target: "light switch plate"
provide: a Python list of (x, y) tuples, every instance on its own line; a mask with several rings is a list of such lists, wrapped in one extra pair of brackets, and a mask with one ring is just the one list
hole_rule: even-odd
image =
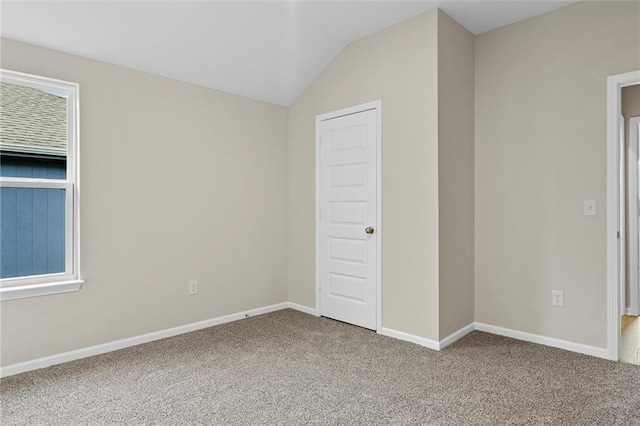
[(597, 214), (597, 205), (596, 200), (584, 200), (584, 216), (596, 216)]

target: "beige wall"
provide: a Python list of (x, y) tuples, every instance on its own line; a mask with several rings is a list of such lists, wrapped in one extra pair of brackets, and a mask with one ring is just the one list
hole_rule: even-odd
[(626, 119), (632, 117), (640, 116), (640, 84), (636, 85), (625, 87), (621, 89), (622, 114)]
[(315, 115), (379, 99), (382, 101), (382, 178), (383, 326), (431, 339), (438, 339), (438, 238), (437, 55), (437, 14), (435, 10), (355, 42), (343, 50), (289, 109), (289, 299), (293, 302), (313, 307), (315, 303)]
[[(625, 119), (625, 139), (628, 147), (629, 139), (629, 118), (640, 116), (640, 85), (636, 85), (632, 86), (621, 88), (621, 98), (622, 114)], [(629, 260), (630, 250), (630, 238), (627, 238), (627, 249), (626, 254), (627, 258), (626, 289), (626, 306), (630, 308), (630, 300), (631, 296), (630, 291), (630, 267), (631, 265)], [(627, 230), (629, 230), (629, 221), (634, 220), (639, 221), (638, 217), (635, 218), (627, 216)], [(628, 199), (629, 191), (627, 191), (627, 203)], [(629, 185), (628, 179), (626, 184)]]
[[(640, 4), (633, 2), (581, 2), (544, 15), (476, 36), (475, 66), (475, 313), (477, 321), (598, 347), (606, 347), (606, 79), (609, 75), (640, 69)], [(563, 309), (550, 306), (552, 289), (565, 290), (565, 305)], [(597, 199), (598, 216), (583, 217), (584, 199)]]
[(443, 12), (439, 10), (438, 29), (438, 138), (439, 235), (439, 339), (445, 337), (474, 321), (474, 139), (474, 36)]
[[(82, 269), (86, 284), (76, 293), (1, 302), (2, 366), (281, 302), (287, 301), (287, 109), (280, 107), (8, 40), (2, 40), (1, 67), (80, 83), (81, 105)], [(186, 282), (197, 278), (200, 294), (189, 298)]]
[[(8, 40), (2, 40), (2, 67), (78, 82), (81, 86), (82, 202), (82, 249), (85, 286), (77, 293), (2, 302), (2, 366), (287, 300), (315, 307), (315, 115), (378, 99), (382, 99), (383, 326), (434, 340), (442, 339), (472, 320), (604, 348), (606, 341), (605, 228), (606, 76), (640, 68), (640, 7), (639, 3), (583, 2), (474, 37), (441, 12), (431, 11), (348, 45), (288, 109)], [(583, 217), (583, 199), (598, 199), (598, 217)], [(565, 290), (565, 309), (550, 307), (551, 289)], [(187, 280), (199, 279), (200, 295), (187, 297)]]

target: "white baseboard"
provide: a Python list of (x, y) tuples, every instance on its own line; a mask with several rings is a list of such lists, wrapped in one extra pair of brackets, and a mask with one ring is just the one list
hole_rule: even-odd
[(246, 318), (280, 310), (290, 307), (288, 302), (281, 303), (237, 313), (189, 324), (106, 343), (37, 359), (7, 366), (0, 368), (0, 377), (5, 377), (29, 371), (43, 368), (79, 359), (97, 355), (133, 346), (202, 329)]
[[(71, 361), (101, 354), (162, 339), (250, 317), (290, 308), (311, 315), (318, 316), (317, 309), (290, 302), (281, 303), (237, 313), (137, 336), (54, 355), (7, 366), (0, 368), (0, 377), (5, 377)], [(435, 350), (440, 350), (460, 339), (472, 331), (476, 330), (571, 351), (601, 358), (608, 359), (608, 352), (606, 348), (600, 348), (510, 329), (483, 323), (475, 322), (464, 327), (439, 341), (432, 340), (407, 333), (383, 327), (379, 334), (413, 343)]]
[(441, 350), (475, 330), (475, 323), (471, 323), (443, 339), (439, 341), (432, 340), (407, 333), (387, 328), (382, 328), (380, 334), (401, 340), (413, 343), (435, 350)]
[(316, 308), (313, 308), (295, 303), (291, 302), (287, 302), (287, 307), (301, 312), (315, 316), (319, 316)]
[(475, 322), (475, 330), (508, 337), (515, 339), (548, 346), (602, 358), (609, 359), (607, 348), (600, 348), (553, 338), (529, 333), (501, 327), (483, 323)]
[(417, 344), (431, 349), (438, 350), (440, 349), (439, 342), (407, 333), (383, 327), (380, 332), (382, 335), (409, 342)]
[[(449, 345), (463, 337), (474, 330), (474, 324), (472, 323), (455, 332), (446, 338), (439, 342), (407, 333), (383, 327), (379, 334), (420, 345), (435, 350), (439, 350)], [(290, 308), (310, 315), (319, 316), (317, 309), (291, 302), (287, 302), (288, 307)]]
[(503, 336), (515, 339), (548, 346), (597, 357), (601, 358), (608, 359), (608, 352), (606, 348), (595, 347), (544, 336), (529, 333), (487, 324), (475, 322), (464, 327), (439, 341), (424, 338), (410, 334), (387, 328), (383, 328), (380, 334), (390, 337), (420, 345), (435, 350), (441, 350), (475, 330)]
[(443, 349), (448, 346), (475, 330), (475, 323), (470, 323), (462, 328), (446, 337), (439, 342), (439, 349)]

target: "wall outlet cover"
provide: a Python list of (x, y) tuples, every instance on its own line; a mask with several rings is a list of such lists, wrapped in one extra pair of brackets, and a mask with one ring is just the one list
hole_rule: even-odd
[(198, 283), (195, 279), (194, 281), (189, 281), (189, 294), (190, 296), (194, 295), (198, 293)]
[(563, 291), (553, 290), (552, 293), (552, 306), (560, 307), (564, 307), (564, 293)]

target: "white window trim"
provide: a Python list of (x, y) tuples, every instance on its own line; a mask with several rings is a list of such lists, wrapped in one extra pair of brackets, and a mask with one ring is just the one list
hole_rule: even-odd
[(8, 70), (0, 69), (0, 81), (5, 83), (66, 94), (68, 103), (68, 151), (67, 156), (66, 179), (44, 179), (0, 177), (0, 187), (58, 188), (65, 189), (66, 198), (65, 207), (65, 271), (61, 273), (48, 274), (0, 279), (0, 301), (60, 293), (78, 291), (84, 282), (81, 278), (80, 264), (80, 231), (79, 164), (79, 84), (27, 74)]

